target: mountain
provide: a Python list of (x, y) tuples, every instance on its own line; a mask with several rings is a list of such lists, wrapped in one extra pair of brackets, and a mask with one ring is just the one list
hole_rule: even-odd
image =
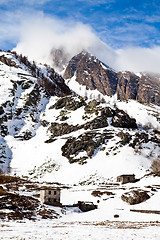
[(75, 79), (79, 84), (84, 85), (88, 88), (92, 90), (96, 89), (104, 95), (106, 95), (111, 96), (115, 94), (117, 86), (118, 81), (116, 73), (97, 59), (96, 57), (88, 53), (89, 52), (82, 51), (82, 52), (71, 59), (65, 71), (64, 76), (65, 79), (70, 79), (75, 76)]
[[(159, 107), (155, 105), (153, 106), (145, 106), (135, 101), (123, 102), (111, 98), (105, 99), (97, 98), (87, 99), (82, 97), (71, 90), (65, 83), (64, 79), (48, 66), (29, 62), (26, 57), (19, 56), (15, 53), (5, 52), (0, 52), (0, 82), (1, 86), (0, 109), (0, 131), (1, 135), (0, 140), (1, 145), (0, 150), (1, 155), (0, 166), (2, 172), (10, 171), (14, 173), (36, 179), (44, 179), (51, 178), (56, 181), (77, 183), (97, 178), (97, 182), (111, 178), (116, 177), (116, 175), (134, 171), (137, 175), (142, 176), (151, 168), (155, 161), (159, 161), (159, 126), (158, 117)], [(78, 65), (76, 72), (79, 77), (79, 81), (84, 81), (83, 76), (88, 75), (88, 80), (93, 76), (93, 81), (86, 82), (86, 85), (92, 83), (93, 90), (95, 85), (101, 87), (105, 93), (114, 94), (118, 85), (118, 74), (103, 64), (93, 56), (83, 52), (72, 60), (69, 64), (65, 73), (65, 78), (70, 68), (71, 79)], [(106, 86), (99, 78), (104, 75), (102, 79), (106, 79), (107, 83)], [(68, 177), (72, 171), (72, 178)], [(81, 62), (78, 61), (82, 55)], [(72, 68), (69, 67), (72, 61)], [(87, 64), (86, 61), (92, 61)], [(113, 167), (117, 165), (122, 167)], [(79, 75), (82, 74), (81, 80)], [(84, 65), (81, 63), (85, 61)]]
[(133, 99), (138, 101), (142, 103), (152, 103), (160, 106), (160, 75), (158, 74), (144, 73), (140, 73), (136, 74), (131, 72), (117, 72), (107, 66), (99, 60), (94, 56), (87, 52), (83, 51), (81, 53), (73, 57), (66, 68), (64, 75), (64, 79), (69, 79), (74, 78), (74, 80), (80, 84), (85, 86), (89, 89), (93, 90), (97, 89), (101, 93), (104, 95), (112, 96), (116, 94), (117, 95), (117, 99), (121, 100), (125, 100)]
[(36, 131), (40, 124), (40, 117), (41, 111), (43, 111), (51, 96), (65, 96), (71, 94), (71, 92), (64, 82), (64, 79), (60, 76), (52, 69), (48, 66), (44, 66), (40, 65), (38, 66), (34, 63), (29, 62), (26, 57), (19, 56), (15, 53), (5, 52), (0, 52), (0, 85), (1, 89), (0, 104), (0, 141), (1, 145), (0, 150), (0, 170), (6, 172), (12, 158), (12, 152), (6, 141), (5, 137), (9, 135), (9, 136), (13, 136), (18, 139), (27, 140), (33, 137), (36, 133)]
[(62, 49), (57, 49), (53, 48), (50, 54), (52, 59), (53, 65), (53, 67), (56, 71), (61, 72), (65, 69), (70, 59), (70, 56)]
[[(7, 52), (1, 52), (0, 56), (0, 60), (2, 67), (1, 71), (4, 71), (4, 75), (9, 72), (12, 74), (11, 70), (7, 72), (7, 68), (3, 70), (3, 64), (11, 69), (11, 67), (13, 67), (17, 70), (17, 74), (20, 79), (22, 83), (25, 82), (26, 86), (23, 86), (24, 90), (26, 88), (27, 90), (27, 85), (25, 80), (27, 79), (26, 76), (28, 77), (32, 77), (36, 78), (37, 83), (41, 86), (52, 95), (63, 96), (71, 94), (71, 92), (64, 82), (64, 79), (58, 74), (54, 71), (54, 69), (46, 65), (36, 65), (34, 61), (33, 62), (33, 63), (29, 62), (27, 58), (25, 56), (19, 55), (15, 52), (10, 53), (12, 52), (5, 53)], [(22, 69), (23, 70), (25, 71), (23, 73)], [(3, 73), (2, 72), (2, 77), (3, 75)], [(20, 73), (19, 71), (20, 68)]]
[[(137, 225), (146, 231), (150, 229), (151, 220), (158, 238), (157, 230), (159, 226), (159, 205), (160, 189), (159, 185), (160, 167), (160, 106), (151, 103), (143, 104), (135, 100), (140, 96), (139, 88), (141, 84), (141, 98), (150, 97), (150, 93), (156, 95), (156, 91), (152, 90), (154, 84), (156, 89), (158, 80), (158, 76), (134, 74), (129, 72), (118, 73), (113, 70), (88, 53), (83, 52), (73, 58), (66, 69), (65, 75), (66, 81), (49, 66), (31, 62), (25, 57), (12, 52), (0, 52), (0, 184), (0, 218), (3, 222), (2, 238), (24, 237), (33, 238), (33, 228), (37, 239), (37, 233), (42, 229), (42, 235), (44, 239), (53, 237), (56, 227), (56, 235), (60, 239), (65, 239), (69, 229), (74, 228), (68, 236), (72, 240), (76, 225), (78, 230), (83, 227), (77, 239), (81, 239), (82, 236), (95, 238), (95, 230), (104, 230), (104, 240), (106, 236), (106, 228), (128, 229), (134, 228), (134, 236)], [(40, 201), (40, 189), (46, 187), (53, 187), (61, 189), (61, 198), (62, 208), (55, 207), (44, 204)], [(95, 211), (83, 212), (73, 205), (79, 201), (92, 202), (99, 207)], [(135, 181), (125, 184), (117, 183), (117, 175), (135, 175)], [(123, 97), (126, 101), (118, 100), (115, 95)], [(22, 232), (22, 223), (26, 230)], [(143, 86), (146, 87), (144, 93), (142, 90)], [(141, 235), (137, 232), (138, 240)], [(113, 233), (111, 239), (116, 238)], [(98, 231), (97, 238), (101, 235)], [(160, 91), (157, 89), (157, 97)], [(148, 239), (152, 239), (151, 234)]]

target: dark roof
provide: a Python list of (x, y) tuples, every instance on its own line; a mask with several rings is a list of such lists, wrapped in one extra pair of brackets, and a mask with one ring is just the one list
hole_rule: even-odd
[(60, 188), (55, 188), (57, 187), (53, 188), (55, 187), (51, 187), (43, 186), (45, 187), (41, 187), (40, 190), (60, 190)]
[(126, 177), (131, 176), (135, 176), (135, 174), (124, 174), (117, 177)]

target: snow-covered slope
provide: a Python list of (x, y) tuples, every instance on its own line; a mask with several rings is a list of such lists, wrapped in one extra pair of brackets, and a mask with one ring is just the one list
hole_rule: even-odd
[[(15, 210), (11, 208), (2, 192), (8, 191), (7, 196), (17, 197), (22, 196), (23, 201), (35, 201), (36, 207), (34, 211), (34, 216), (35, 222), (24, 221), (24, 223), (16, 222), (3, 223), (2, 239), (10, 238), (14, 239), (23, 238), (25, 232), (25, 238), (40, 239), (80, 239), (84, 238), (89, 239), (106, 239), (106, 230), (111, 229), (107, 233), (110, 239), (152, 239), (159, 239), (159, 216), (160, 210), (159, 206), (160, 188), (159, 182), (160, 170), (160, 139), (159, 135), (160, 125), (159, 119), (160, 107), (151, 104), (146, 106), (132, 99), (126, 102), (118, 101), (115, 95), (111, 97), (104, 96), (96, 90), (90, 90), (76, 82), (74, 76), (66, 81), (47, 66), (30, 63), (24, 58), (11, 53), (0, 52), (0, 168), (1, 172), (24, 177), (26, 180), (21, 182), (1, 184), (0, 188), (1, 194), (1, 216), (20, 217)], [(74, 207), (59, 208), (51, 206), (44, 206), (39, 201), (39, 187), (49, 184), (43, 181), (58, 183), (58, 186), (62, 186), (61, 193), (61, 203), (65, 205), (77, 203), (77, 201), (91, 201), (98, 205), (98, 209), (85, 213)], [(130, 205), (122, 200), (122, 196), (134, 197), (134, 195), (142, 192), (147, 195), (147, 200), (138, 204)], [(125, 184), (117, 183), (117, 176), (122, 174), (135, 174), (136, 182)], [(62, 216), (57, 220), (42, 220), (41, 210), (46, 217)], [(20, 204), (22, 212), (26, 213)], [(29, 180), (36, 181), (35, 183), (27, 181)]]
[[(108, 120), (108, 126), (106, 127), (93, 130), (81, 128), (66, 134), (59, 135), (60, 127), (64, 122), (70, 126), (80, 126), (95, 119), (96, 114), (86, 114), (83, 106), (74, 111), (62, 109), (56, 109), (51, 107), (56, 103), (57, 98), (52, 97), (46, 107), (45, 111), (41, 112), (40, 119), (42, 123), (36, 131), (36, 135), (29, 140), (21, 141), (10, 135), (6, 136), (5, 139), (10, 149), (12, 149), (12, 154), (11, 169), (12, 169), (19, 174), (28, 175), (30, 173), (31, 177), (43, 178), (43, 180), (58, 181), (62, 183), (76, 183), (85, 181), (94, 183), (97, 182), (104, 182), (109, 179), (116, 178), (117, 175), (131, 173), (135, 173), (137, 177), (141, 177), (148, 171), (150, 171), (150, 167), (153, 161), (159, 157), (159, 147), (157, 142), (152, 140), (156, 135), (152, 130), (144, 131), (142, 127), (138, 130), (118, 128), (111, 125), (111, 116)], [(86, 151), (82, 148), (77, 156), (75, 152), (74, 163), (71, 164), (67, 158), (62, 155), (62, 149), (68, 138), (77, 138), (80, 143), (80, 135), (92, 132), (96, 133), (93, 138), (101, 134), (103, 139), (104, 130), (110, 135), (108, 140), (107, 137), (105, 141), (96, 147), (92, 156), (88, 156)], [(49, 126), (55, 122), (58, 124), (52, 132), (49, 131)], [(61, 121), (64, 113), (67, 118), (65, 121)], [(129, 143), (133, 143), (135, 141), (136, 143), (134, 147), (129, 146)], [(145, 136), (149, 140), (144, 141), (143, 134), (147, 134)], [(79, 159), (85, 158), (81, 166)], [(131, 140), (124, 140), (123, 145), (121, 142), (125, 137)], [(101, 108), (106, 107), (106, 104), (101, 104)], [(136, 139), (141, 136), (140, 142)], [(54, 131), (55, 136), (51, 137)], [(125, 135), (121, 134), (122, 130)], [(84, 119), (86, 116), (87, 120)]]
[(38, 68), (34, 63), (30, 63), (26, 58), (12, 53), (0, 52), (0, 92), (1, 90), (0, 99), (0, 144), (1, 142), (0, 153), (1, 157), (0, 162), (0, 169), (5, 172), (7, 171), (10, 162), (13, 156), (13, 153), (8, 145), (5, 137), (10, 136), (14, 137), (16, 139), (27, 140), (31, 138), (36, 135), (36, 131), (40, 125), (40, 117), (41, 111), (44, 111), (49, 100), (50, 93), (51, 94), (59, 96), (63, 96), (70, 93), (69, 88), (64, 84), (64, 80), (57, 74), (53, 70), (46, 66), (39, 65)]
[[(1, 149), (1, 160), (0, 167), (5, 173), (10, 166), (12, 173), (16, 172), (17, 174), (56, 181), (72, 183), (77, 183), (85, 181), (106, 181), (124, 173), (135, 173), (138, 177), (143, 175), (149, 171), (153, 161), (159, 159), (159, 155), (158, 136), (154, 130), (159, 130), (158, 115), (159, 107), (148, 107), (134, 101), (126, 103), (117, 101), (114, 97), (106, 97), (106, 101), (97, 94), (97, 101), (92, 99), (96, 97), (92, 92), (88, 94), (91, 99), (85, 100), (80, 97), (74, 97), (62, 98), (48, 95), (45, 89), (38, 84), (37, 79), (26, 65), (22, 63), (12, 54), (2, 52), (1, 55), (12, 61), (11, 66), (1, 62), (0, 80), (1, 88)], [(121, 109), (126, 111), (129, 115), (137, 120), (138, 128), (133, 129), (129, 119), (125, 127), (122, 123), (122, 117), (128, 119), (129, 116), (122, 111), (116, 110), (117, 106)], [(68, 142), (70, 138), (75, 146), (80, 143), (79, 149), (71, 154), (66, 152), (65, 147), (69, 148)], [(50, 69), (41, 65), (40, 68), (44, 75), (48, 77), (50, 73)], [(91, 146), (84, 144), (85, 138), (90, 141)], [(73, 89), (79, 94), (80, 84), (79, 87)], [(38, 79), (39, 83), (43, 80)], [(149, 126), (149, 130), (145, 129)]]

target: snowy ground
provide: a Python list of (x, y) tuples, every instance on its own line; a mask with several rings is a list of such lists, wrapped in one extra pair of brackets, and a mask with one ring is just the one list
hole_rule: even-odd
[[(69, 189), (63, 189), (61, 192), (61, 200), (62, 204), (71, 204), (75, 203), (79, 200), (83, 201), (92, 201), (96, 204), (99, 199), (98, 209), (87, 212), (81, 212), (78, 208), (68, 207), (63, 209), (56, 207), (48, 207), (55, 210), (62, 216), (58, 219), (52, 220), (38, 219), (34, 221), (29, 220), (15, 221), (0, 221), (1, 239), (11, 239), (26, 240), (30, 239), (61, 240), (69, 239), (80, 240), (86, 239), (87, 240), (98, 240), (115, 239), (140, 240), (144, 239), (149, 240), (151, 239), (158, 240), (160, 236), (160, 214), (152, 213), (139, 213), (130, 211), (131, 209), (140, 210), (160, 211), (159, 198), (160, 200), (159, 177), (147, 176), (149, 177), (142, 178), (139, 182), (116, 186), (117, 185), (105, 186), (74, 186)], [(134, 205), (129, 205), (125, 202), (121, 200), (121, 195), (132, 189), (139, 189), (148, 190), (151, 198), (142, 203)], [(105, 194), (100, 197), (95, 197), (91, 195), (92, 191), (98, 189), (102, 191), (104, 190), (111, 191), (116, 195), (110, 196)], [(155, 188), (155, 191), (151, 191), (150, 187)], [(118, 218), (114, 216), (118, 214)]]
[(147, 223), (140, 224), (135, 222), (131, 224), (127, 222), (107, 222), (103, 223), (93, 222), (70, 222), (66, 223), (61, 221), (54, 221), (42, 220), (44, 221), (34, 222), (26, 221), (18, 222), (0, 223), (1, 233), (1, 239), (10, 239), (27, 240), (31, 239), (36, 240), (34, 239), (41, 240), (39, 239), (52, 240), (66, 240), (64, 239), (73, 240), (98, 240), (96, 239), (105, 240), (119, 239), (122, 240), (143, 240), (141, 239), (150, 240), (159, 240), (160, 232), (160, 224), (153, 224), (153, 226), (149, 226), (152, 225)]

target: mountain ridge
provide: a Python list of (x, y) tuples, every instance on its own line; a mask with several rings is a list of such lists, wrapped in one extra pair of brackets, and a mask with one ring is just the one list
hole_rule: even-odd
[(133, 99), (138, 101), (142, 103), (151, 103), (155, 104), (160, 105), (160, 74), (142, 73), (136, 74), (128, 71), (122, 72), (117, 72), (107, 66), (91, 54), (85, 51), (83, 51), (72, 58), (66, 68), (64, 75), (63, 75), (65, 79), (71, 79), (73, 76), (79, 84), (86, 86), (89, 89), (93, 90), (97, 89), (101, 93), (104, 95), (112, 96), (116, 93), (118, 100), (128, 101), (129, 99)]
[[(2, 172), (10, 171), (19, 175), (35, 179), (44, 179), (49, 178), (61, 181), (81, 182), (91, 176), (97, 176), (97, 180), (112, 178), (119, 174), (126, 172), (132, 172), (134, 168), (136, 173), (142, 176), (149, 170), (154, 161), (159, 161), (158, 148), (158, 131), (159, 126), (158, 119), (158, 115), (159, 107), (155, 105), (147, 106), (141, 104), (135, 101), (122, 102), (117, 100), (112, 97), (96, 98), (93, 95), (91, 98), (81, 97), (78, 91), (74, 92), (67, 87), (62, 77), (57, 74), (48, 66), (28, 62), (27, 58), (10, 53), (7, 53), (1, 52), (1, 56), (4, 55), (0, 62), (0, 82), (1, 86), (0, 109), (0, 130), (1, 134), (0, 139), (0, 167)], [(115, 165), (117, 161), (117, 167), (120, 163), (123, 168), (116, 168), (111, 171), (113, 162)], [(95, 60), (95, 64), (102, 64), (92, 56), (91, 59)], [(102, 65), (101, 67), (111, 71), (107, 66)], [(110, 170), (103, 171), (103, 165)], [(72, 179), (67, 175), (72, 171)], [(145, 116), (145, 120), (141, 117)], [(97, 164), (100, 160), (101, 164)], [(126, 163), (128, 167), (125, 168)]]

